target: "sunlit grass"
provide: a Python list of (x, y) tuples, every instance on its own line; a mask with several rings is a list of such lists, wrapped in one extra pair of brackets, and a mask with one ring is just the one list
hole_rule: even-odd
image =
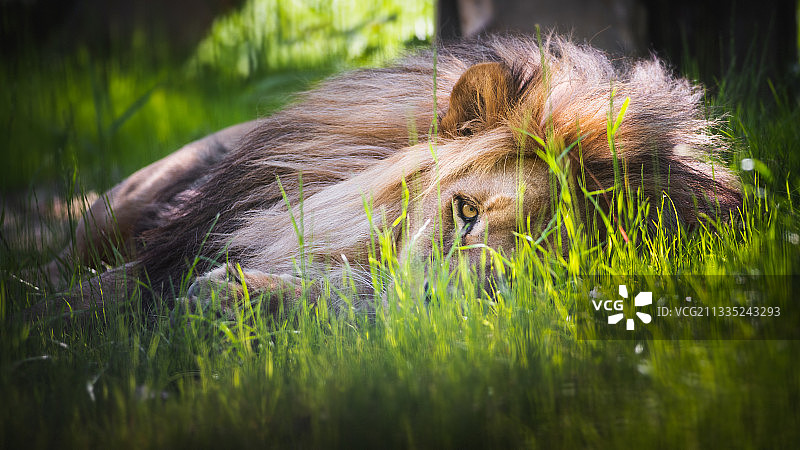
[(200, 45), (191, 63), (199, 67), (209, 66), (223, 75), (244, 77), (270, 70), (336, 64), (379, 64), (395, 56), (409, 44), (427, 42), (433, 34), (433, 0), (402, 1), (386, 0), (367, 2), (352, 0), (327, 1), (307, 0), (284, 2), (273, 0), (251, 0), (240, 10), (216, 21), (209, 36)]
[[(796, 419), (792, 394), (797, 392), (795, 343), (782, 341), (580, 341), (568, 316), (589, 307), (585, 287), (572, 284), (575, 274), (565, 259), (525, 243), (505, 267), (516, 281), (493, 298), (477, 294), (475, 275), (455, 257), (448, 267), (456, 269), (453, 277), (442, 260), (429, 305), (413, 289), (417, 268), (402, 266), (391, 252), (383, 252), (377, 270), (393, 266), (402, 290), (389, 294), (389, 306), (370, 320), (364, 313), (332, 313), (324, 301), (274, 318), (261, 313), (257, 302), (231, 318), (194, 310), (176, 317), (159, 305), (155, 319), (140, 312), (137, 298), (85, 321), (31, 325), (6, 315), (2, 332), (1, 413), (6, 444), (115, 446), (254, 445), (262, 441), (281, 445), (408, 446), (545, 445), (549, 447), (646, 445), (656, 441), (668, 446), (738, 445), (753, 446), (790, 444), (794, 433), (782, 426)], [(686, 271), (789, 268), (798, 251), (775, 239), (777, 221), (759, 212), (745, 229), (724, 225), (716, 232), (701, 232), (678, 242), (659, 240), (653, 244), (679, 251)], [(631, 257), (624, 246), (608, 255), (578, 246), (585, 267), (600, 265), (609, 273), (659, 272), (658, 256), (642, 247)], [(3, 276), (3, 312), (14, 313), (28, 290)], [(376, 245), (389, 249), (389, 242), (376, 237)], [(767, 200), (774, 207), (781, 199)]]

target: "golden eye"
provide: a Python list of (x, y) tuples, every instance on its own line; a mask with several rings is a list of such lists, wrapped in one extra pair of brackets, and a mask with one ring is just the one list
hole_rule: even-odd
[(478, 214), (478, 210), (471, 204), (465, 201), (462, 201), (460, 207), (460, 214), (462, 218), (466, 221), (470, 221), (475, 220)]

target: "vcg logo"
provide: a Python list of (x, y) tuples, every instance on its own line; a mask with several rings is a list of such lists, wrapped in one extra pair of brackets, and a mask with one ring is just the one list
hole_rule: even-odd
[[(608, 316), (608, 323), (613, 325), (619, 323), (624, 318), (623, 308), (624, 304), (622, 299), (616, 300), (591, 300), (596, 311), (603, 309), (610, 312), (620, 311), (617, 313)], [(634, 306), (637, 307), (647, 306), (652, 304), (652, 292), (641, 292), (634, 297)], [(636, 312), (635, 316), (639, 318), (642, 322), (646, 324), (650, 323), (652, 319), (650, 314), (642, 312)], [(628, 298), (628, 291), (626, 285), (619, 285), (619, 295), (624, 299)], [(634, 330), (635, 325), (633, 317), (626, 320), (626, 330)]]

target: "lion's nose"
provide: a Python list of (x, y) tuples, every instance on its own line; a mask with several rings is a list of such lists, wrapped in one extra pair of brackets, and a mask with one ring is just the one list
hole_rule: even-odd
[(429, 282), (426, 278), (424, 285), (424, 289), (425, 303), (426, 305), (430, 303), (431, 299), (431, 292), (429, 288)]

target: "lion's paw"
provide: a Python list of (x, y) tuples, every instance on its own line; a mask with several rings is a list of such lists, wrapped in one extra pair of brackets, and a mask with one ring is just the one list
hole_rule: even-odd
[(273, 312), (277, 311), (280, 304), (290, 304), (301, 297), (303, 293), (303, 279), (287, 274), (271, 274), (253, 270), (247, 270), (226, 264), (211, 271), (195, 279), (188, 289), (185, 297), (180, 300), (177, 306), (187, 312), (199, 309), (203, 311), (216, 310), (226, 317), (233, 317), (237, 306), (242, 306), (243, 300), (255, 301), (262, 298), (268, 311)]
[(187, 290), (184, 302), (186, 307), (200, 307), (203, 311), (214, 308), (218, 308), (224, 313), (229, 312), (243, 296), (243, 287), (236, 268), (226, 264), (196, 278)]

